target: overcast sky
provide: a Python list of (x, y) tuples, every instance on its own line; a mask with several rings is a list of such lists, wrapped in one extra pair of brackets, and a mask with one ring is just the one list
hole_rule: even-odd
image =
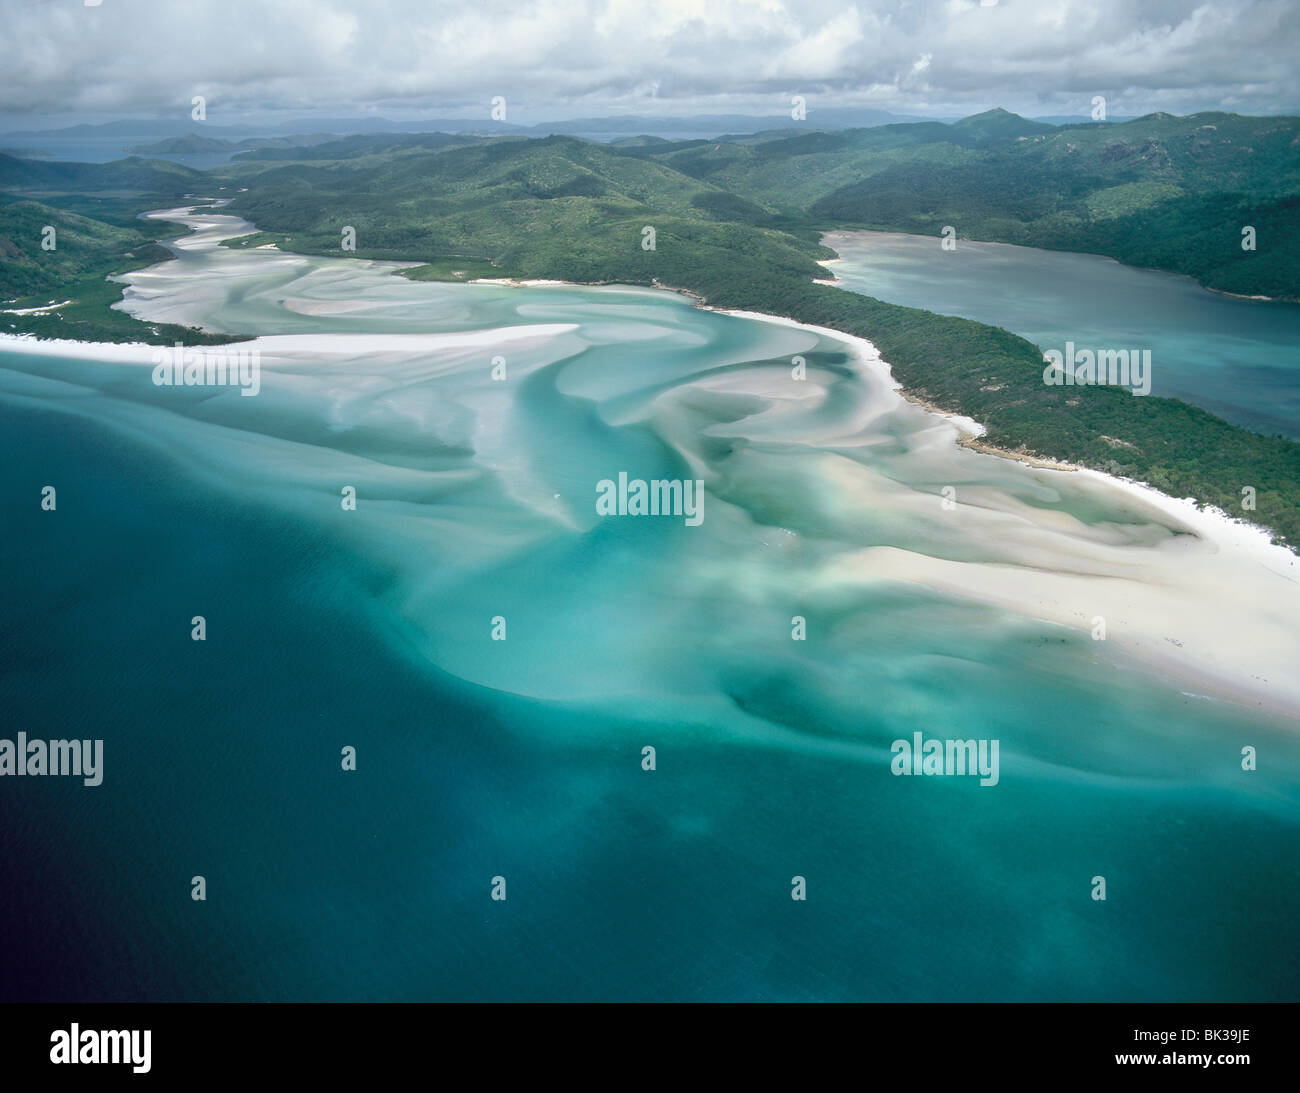
[(266, 114), (487, 116), (493, 95), (506, 96), (509, 121), (523, 123), (594, 114), (788, 113), (791, 95), (805, 95), (811, 125), (818, 107), (872, 106), (902, 114), (963, 115), (998, 105), (1030, 115), (1087, 114), (1093, 95), (1106, 95), (1111, 115), (1220, 109), (1251, 113), (1300, 113), (1300, 4), (1293, 0), (996, 0), (901, 0), (851, 3), (844, 0), (286, 0), (100, 0), (0, 0), (0, 111), (10, 122), (56, 114), (97, 121), (125, 115), (188, 118), (192, 96), (203, 94), (212, 124), (253, 120)]

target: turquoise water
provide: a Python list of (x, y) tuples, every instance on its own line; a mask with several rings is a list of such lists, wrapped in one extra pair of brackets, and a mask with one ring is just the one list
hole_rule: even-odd
[(1046, 349), (1064, 350), (1067, 339), (1078, 347), (1151, 350), (1152, 395), (1180, 398), (1254, 431), (1300, 439), (1300, 304), (1242, 299), (1211, 292), (1183, 276), (1128, 267), (1105, 257), (961, 240), (954, 251), (942, 251), (939, 238), (892, 233), (833, 232), (824, 239), (844, 260), (828, 267), (846, 288), (892, 302), (1002, 326)]
[[(5, 469), (0, 692), (7, 732), (104, 738), (104, 786), (51, 778), (1, 783), (0, 987), (6, 997), (240, 999), (1295, 999), (1300, 750), (1296, 720), (1197, 695), (1108, 642), (983, 601), (897, 580), (845, 579), (860, 551), (883, 547), (998, 569), (1016, 563), (1015, 520), (1066, 541), (1135, 558), (1182, 544), (1175, 527), (1099, 488), (954, 448), (951, 428), (903, 403), (833, 338), (698, 310), (672, 294), (637, 290), (410, 284), (379, 264), (214, 250), (210, 240), (234, 227), (214, 217), (177, 262), (130, 276), (127, 307), (266, 335), (261, 394), (153, 386), (149, 364), (5, 353), (0, 359), (0, 441)], [(594, 483), (618, 472), (705, 480), (705, 520), (597, 517)], [(893, 777), (889, 745), (916, 732), (1000, 741), (1000, 780)], [(981, 502), (958, 520), (940, 516), (939, 489), (949, 481)], [(808, 359), (810, 383), (788, 386), (792, 355)], [(1241, 745), (1259, 748), (1260, 770), (1240, 771)], [(47, 483), (59, 486), (55, 513), (37, 504)], [(189, 899), (193, 874), (207, 878), (207, 902)], [(194, 614), (207, 617), (207, 641), (189, 640)], [(342, 746), (358, 748), (357, 771), (340, 770)], [(1093, 876), (1107, 877), (1107, 901), (1090, 899)], [(357, 488), (356, 511), (340, 507), (341, 486)], [(808, 900), (790, 899), (792, 877), (806, 878)], [(806, 619), (808, 640), (791, 641), (793, 616)], [(507, 641), (490, 639), (495, 616), (508, 620)], [(641, 769), (643, 746), (657, 748), (657, 770)], [(506, 877), (507, 900), (490, 899), (493, 877)]]

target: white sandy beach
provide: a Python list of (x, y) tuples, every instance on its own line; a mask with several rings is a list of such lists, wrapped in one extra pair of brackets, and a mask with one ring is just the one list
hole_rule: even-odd
[[(1300, 715), (1300, 673), (1295, 673), (1300, 613), (1300, 571), (1295, 553), (1271, 544), (1261, 529), (1143, 486), (1087, 470), (1025, 466), (1021, 471), (1048, 500), (1062, 491), (1084, 491), (1116, 520), (1087, 525), (1061, 509), (1031, 505), (995, 486), (981, 468), (1014, 459), (958, 448), (958, 440), (984, 435), (984, 427), (971, 419), (937, 413), (907, 400), (875, 346), (867, 339), (760, 313), (729, 311), (730, 315), (828, 337), (849, 347), (871, 389), (871, 421), (910, 414), (910, 456), (932, 481), (955, 483), (956, 507), (943, 511), (937, 492), (900, 485), (851, 461), (827, 455), (822, 471), (832, 490), (861, 511), (895, 511), (935, 528), (933, 543), (911, 549), (883, 546), (841, 552), (817, 574), (824, 591), (884, 581), (909, 583), (1087, 633), (1104, 617), (1107, 641), (1127, 655), (1178, 680), (1182, 690)], [(573, 329), (572, 325), (542, 324), (439, 334), (320, 334), (263, 336), (228, 348), (258, 350), (266, 386), (299, 383), (307, 364), (384, 357), (396, 363), (458, 349), (484, 350), (522, 339), (547, 338)], [(152, 367), (155, 348), (142, 344), (100, 344), (0, 335), (0, 350)], [(821, 390), (816, 383), (780, 394), (772, 375), (757, 369), (727, 378), (729, 389), (772, 401), (805, 399)], [(321, 303), (315, 313), (329, 314), (333, 305)], [(980, 560), (954, 560), (975, 550)], [(535, 281), (526, 286), (547, 287), (559, 282)]]
[(0, 314), (5, 314), (21, 316), (32, 315), (41, 315), (48, 314), (61, 308), (72, 302), (70, 299), (61, 302), (48, 304), (38, 307), (19, 309), (4, 309), (0, 310)]
[[(1185, 689), (1291, 715), (1300, 714), (1300, 675), (1293, 666), (1300, 647), (1300, 565), (1292, 550), (1272, 544), (1268, 532), (1211, 508), (1198, 508), (1193, 499), (1175, 499), (1145, 485), (1087, 469), (1027, 467), (1044, 482), (1089, 483), (1148, 519), (1191, 534), (1144, 545), (1099, 542), (1079, 535), (1077, 520), (1045, 520), (1043, 512), (1001, 512), (984, 504), (965, 504), (960, 487), (952, 515), (969, 535), (1003, 547), (1007, 558), (1000, 563), (964, 562), (885, 546), (847, 554), (822, 575), (829, 586), (891, 580), (913, 583), (1091, 634), (1098, 616), (1105, 619), (1106, 637), (1137, 659), (1177, 679)], [(871, 341), (758, 313), (729, 312), (749, 319), (808, 329), (851, 345), (863, 367), (886, 379), (900, 404), (901, 388)], [(951, 424), (951, 442), (985, 434), (984, 426), (970, 419), (910, 405)], [(1012, 459), (1016, 456), (968, 452), (972, 459)], [(860, 488), (858, 477), (846, 471), (845, 490)], [(933, 497), (914, 494), (917, 503), (938, 505)], [(864, 495), (863, 504), (879, 503)]]
[[(264, 367), (274, 367), (276, 362), (299, 361), (303, 358), (353, 358), (370, 353), (408, 356), (436, 352), (454, 347), (491, 347), (510, 342), (551, 336), (572, 329), (572, 324), (539, 324), (445, 334), (313, 334), (269, 335), (209, 348), (231, 351), (258, 351)], [(69, 340), (38, 340), (29, 336), (0, 334), (0, 349), (36, 355), (153, 366), (155, 352), (161, 348), (143, 343), (100, 343)], [(349, 311), (346, 304), (336, 308), (341, 314)]]

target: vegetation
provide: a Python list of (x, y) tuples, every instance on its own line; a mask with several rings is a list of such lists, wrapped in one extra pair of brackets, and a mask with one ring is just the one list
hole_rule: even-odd
[[(430, 155), (275, 169), (251, 176), (231, 167), (215, 172), (250, 188), (229, 207), (264, 228), (291, 236), (287, 249), (341, 256), (341, 228), (356, 227), (358, 257), (421, 259), (429, 264), (405, 275), (445, 279), (468, 267), (479, 274), (680, 287), (716, 306), (776, 314), (872, 339), (908, 391), (946, 410), (972, 416), (989, 427), (988, 442), (1009, 451), (1075, 463), (1135, 478), (1176, 496), (1192, 496), (1261, 523), (1291, 543), (1300, 543), (1300, 443), (1253, 434), (1178, 400), (1136, 397), (1111, 387), (1053, 387), (1042, 383), (1043, 355), (1031, 343), (1004, 330), (880, 301), (812, 281), (825, 272), (815, 263), (833, 253), (820, 246), (808, 220), (676, 170), (644, 153), (664, 147), (655, 142), (615, 149), (566, 137), (451, 148)], [(1118, 220), (1141, 208), (1163, 208), (1168, 194), (1156, 183), (1117, 183), (1117, 192), (1094, 195), (1094, 205)], [(826, 155), (841, 134), (759, 140), (740, 153), (783, 163), (783, 145), (799, 140), (800, 156)], [(961, 156), (997, 143), (996, 118), (967, 127)], [(718, 142), (693, 142), (693, 153), (735, 156)], [(1242, 487), (1256, 489), (1257, 510), (1241, 512)], [(1014, 119), (1018, 137), (1046, 128)], [(641, 246), (646, 226), (655, 228), (653, 250)], [(897, 126), (888, 130), (949, 130), (947, 126)], [(877, 140), (899, 142), (899, 133), (885, 133)]]
[[(950, 224), (961, 237), (1104, 254), (1133, 265), (1189, 274), (1208, 287), (1245, 295), (1300, 299), (1300, 118), (1205, 113), (1179, 118), (1160, 113), (1120, 124), (1042, 125), (996, 109), (951, 125), (924, 123), (831, 133), (775, 134), (763, 141), (681, 142), (624, 149), (624, 153), (667, 164), (785, 216), (840, 228), (859, 227), (937, 235)], [(1242, 228), (1256, 228), (1256, 250), (1242, 250)]]
[(196, 133), (191, 133), (180, 136), (165, 138), (152, 143), (128, 148), (129, 153), (143, 155), (167, 155), (226, 152), (236, 149), (239, 145), (223, 139), (204, 136)]
[[(416, 141), (384, 135), (281, 149), (294, 160), (252, 160), (201, 173), (152, 160), (86, 165), (0, 161), (0, 282), (11, 291), (76, 300), (52, 316), (0, 317), (39, 335), (172, 341), (174, 330), (137, 322), (107, 308), (119, 291), (104, 275), (152, 260), (158, 224), (131, 219), (132, 212), (199, 194), (234, 194), (229, 210), (256, 222), (259, 231), (226, 244), (422, 263), (401, 273), (414, 279), (460, 280), (487, 275), (671, 286), (688, 290), (714, 306), (777, 314), (872, 339), (907, 390), (946, 410), (972, 416), (989, 427), (988, 441), (1004, 449), (1120, 473), (1237, 513), (1243, 486), (1257, 490), (1257, 509), (1241, 514), (1300, 544), (1300, 443), (1255, 435), (1178, 400), (1134, 397), (1113, 387), (1047, 387), (1039, 350), (1008, 331), (887, 303), (814, 282), (831, 252), (818, 242), (820, 227), (859, 225), (934, 233), (951, 222), (963, 235), (1111, 253), (1128, 261), (1187, 272), (1228, 291), (1297, 296), (1295, 203), (1300, 192), (1300, 120), (1207, 115), (1055, 129), (998, 111), (950, 126), (928, 123), (835, 133), (771, 133), (718, 141), (622, 141), (617, 148), (567, 137)], [(59, 258), (39, 256), (39, 222), (61, 224)], [(1259, 251), (1241, 251), (1239, 224), (1257, 228)], [(341, 250), (344, 228), (355, 230), (356, 251)], [(229, 340), (187, 331), (184, 339)]]
[[(257, 231), (250, 234), (223, 240), (220, 245), (232, 249), (249, 249), (269, 245), (284, 246), (290, 238), (283, 233)], [(173, 233), (175, 225), (171, 225)]]
[(132, 157), (110, 163), (96, 164), (61, 162), (40, 162), (0, 154), (0, 194), (44, 200), (51, 196), (70, 194), (97, 194), (101, 196), (116, 196), (176, 198), (186, 193), (200, 191), (209, 185), (209, 178), (202, 173), (170, 162)]
[[(1005, 451), (1070, 462), (1141, 481), (1175, 497), (1191, 497), (1272, 529), (1276, 540), (1300, 545), (1300, 444), (1284, 438), (1262, 436), (1228, 423), (1206, 411), (1176, 399), (1133, 396), (1124, 390), (1108, 386), (1064, 387), (1043, 384), (1043, 355), (1033, 344), (1009, 332), (972, 321), (894, 305), (826, 286), (793, 282), (782, 285), (740, 282), (709, 295), (711, 305), (777, 314), (871, 339), (907, 392), (945, 410), (973, 417), (989, 428), (985, 442)], [(1242, 488), (1256, 490), (1256, 511), (1242, 511)]]
[(513, 272), (496, 266), (489, 262), (477, 259), (440, 258), (432, 262), (415, 267), (401, 270), (399, 274), (412, 280), (423, 281), (465, 282), (481, 278), (499, 278), (517, 276)]
[(354, 159), (365, 156), (404, 151), (424, 151), (447, 147), (457, 147), (480, 142), (480, 138), (439, 133), (398, 134), (382, 133), (318, 139), (308, 143), (293, 144), (281, 141), (256, 140), (244, 142), (249, 148), (234, 157), (240, 161), (313, 161)]
[(142, 322), (113, 307), (122, 297), (122, 285), (107, 278), (113, 275), (148, 266), (172, 256), (163, 246), (151, 243), (135, 252), (134, 260), (109, 264), (101, 273), (88, 274), (73, 281), (52, 296), (35, 296), (6, 303), (5, 310), (37, 308), (70, 300), (68, 304), (43, 314), (16, 315), (0, 312), (0, 333), (33, 335), (38, 338), (104, 342), (140, 342), (156, 345), (172, 345), (177, 342), (189, 345), (229, 343), (243, 338), (235, 335), (209, 333), (197, 328), (175, 324)]
[(156, 241), (175, 234), (175, 225), (138, 218), (140, 210), (178, 203), (187, 191), (209, 185), (205, 175), (175, 165), (132, 159), (109, 164), (32, 163), (0, 155), (0, 209), (0, 299), (6, 301), (0, 314), (0, 332), (87, 341), (205, 344), (231, 341), (232, 337), (173, 324), (142, 322), (113, 307), (122, 297), (122, 286), (108, 278), (171, 258), (171, 254)]

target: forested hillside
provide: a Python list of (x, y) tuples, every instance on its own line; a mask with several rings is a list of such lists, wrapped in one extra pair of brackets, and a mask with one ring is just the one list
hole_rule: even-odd
[(0, 314), (0, 332), (33, 334), (40, 337), (91, 341), (206, 342), (230, 340), (172, 324), (145, 324), (110, 306), (121, 299), (122, 287), (108, 278), (167, 259), (171, 254), (156, 241), (175, 235), (175, 225), (138, 218), (140, 210), (181, 202), (188, 191), (202, 192), (211, 182), (203, 173), (161, 161), (134, 158), (107, 164), (47, 163), (0, 155), (0, 296), (10, 313), (61, 305), (48, 313)]
[[(1181, 117), (1157, 114), (1121, 124), (1100, 123), (1062, 127), (1040, 125), (1004, 111), (991, 111), (951, 125), (933, 123), (775, 137), (761, 141), (681, 142), (626, 150), (714, 184), (784, 216), (836, 227), (862, 227), (937, 235), (949, 225), (962, 237), (1109, 255), (1130, 264), (1190, 274), (1208, 287), (1246, 295), (1300, 298), (1300, 118), (1254, 118), (1217, 112)], [(1244, 227), (1255, 228), (1255, 250), (1242, 250)]]
[[(1144, 480), (1176, 496), (1192, 496), (1237, 513), (1246, 484), (1258, 491), (1257, 510), (1247, 516), (1300, 543), (1300, 444), (1250, 433), (1176, 399), (1141, 398), (1107, 387), (1066, 388), (1044, 385), (1041, 352), (1022, 337), (978, 323), (903, 307), (812, 282), (823, 274), (815, 259), (829, 253), (816, 242), (817, 232), (783, 205), (729, 192), (712, 183), (718, 172), (686, 174), (667, 166), (678, 157), (644, 156), (659, 143), (619, 150), (567, 137), (442, 150), (434, 154), (328, 166), (301, 164), (251, 174), (234, 166), (217, 170), (239, 193), (231, 207), (293, 249), (342, 256), (341, 229), (357, 228), (357, 255), (425, 260), (428, 276), (452, 277), (472, 260), (474, 273), (677, 286), (717, 306), (777, 314), (867, 337), (877, 344), (907, 390), (943, 408), (971, 416), (989, 426), (989, 442), (1008, 450), (1078, 463)], [(818, 154), (849, 134), (811, 134), (793, 138), (804, 151), (794, 158), (778, 154), (787, 140), (759, 140), (739, 147), (739, 155), (778, 162)], [(1001, 126), (1035, 137), (1041, 127), (1009, 117), (972, 120), (960, 154), (1001, 139)], [(738, 155), (737, 148), (717, 143), (685, 149), (697, 155)], [(642, 246), (646, 227), (654, 228), (654, 249)], [(916, 138), (905, 131), (876, 139)]]
[[(293, 160), (254, 159), (203, 172), (138, 158), (106, 165), (42, 164), (0, 157), (0, 286), (28, 306), (71, 295), (75, 303), (51, 315), (5, 316), (3, 329), (107, 340), (230, 340), (221, 336), (144, 324), (107, 309), (121, 291), (106, 275), (152, 261), (151, 240), (170, 227), (133, 219), (138, 210), (181, 202), (185, 195), (233, 196), (229, 210), (256, 223), (259, 234), (231, 245), (273, 241), (285, 249), (341, 257), (401, 259), (426, 263), (407, 276), (453, 279), (492, 275), (678, 287), (717, 305), (782, 315), (873, 339), (909, 392), (986, 423), (992, 444), (1121, 473), (1238, 513), (1242, 487), (1258, 491), (1257, 510), (1245, 514), (1293, 543), (1300, 542), (1300, 444), (1250, 433), (1175, 399), (1137, 398), (1108, 387), (1062, 388), (1043, 384), (1041, 353), (1030, 343), (1001, 329), (894, 305), (815, 283), (830, 252), (818, 242), (823, 227), (862, 225), (933, 233), (951, 223), (961, 235), (1089, 250), (1196, 275), (1229, 291), (1295, 296), (1300, 123), (1295, 119), (1201, 115), (1059, 129), (992, 111), (953, 125), (930, 123), (834, 133), (764, 134), (713, 141), (623, 141), (613, 147), (571, 137), (425, 140), (356, 138), (274, 150)], [(56, 256), (40, 253), (40, 227), (55, 223), (63, 242)], [(1242, 221), (1257, 229), (1258, 251), (1240, 249)], [(346, 228), (355, 230), (355, 250), (342, 248)]]

